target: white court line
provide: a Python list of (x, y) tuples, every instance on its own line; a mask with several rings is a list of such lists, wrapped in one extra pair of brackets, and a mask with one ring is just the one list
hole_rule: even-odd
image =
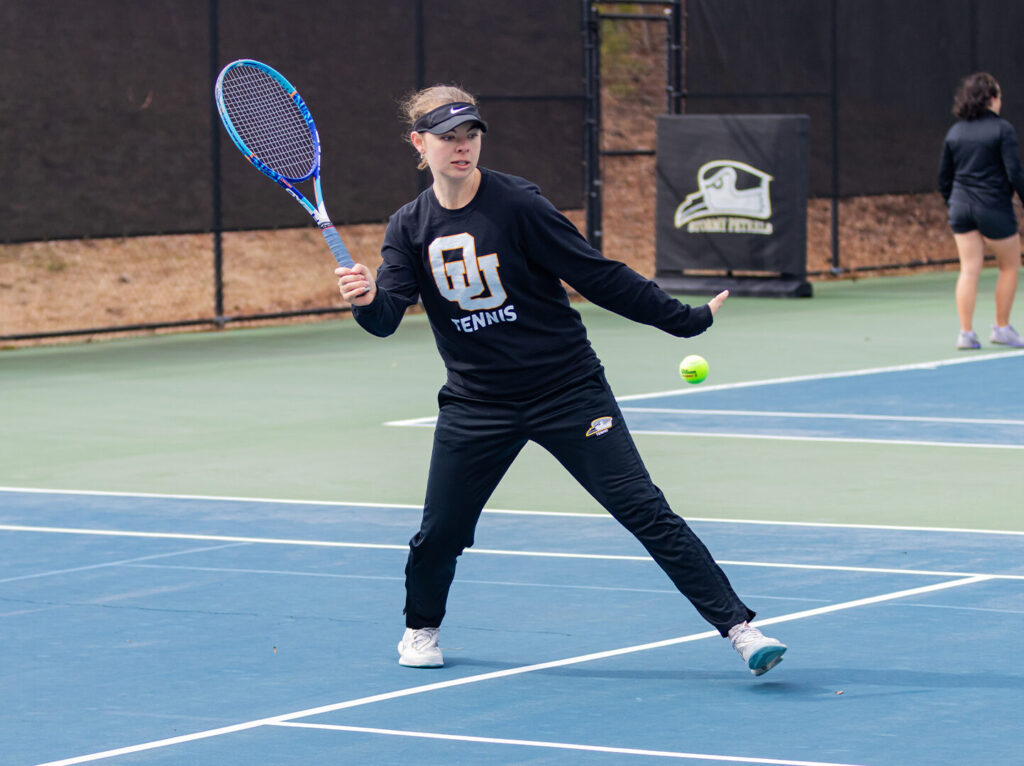
[(691, 386), (685, 389), (674, 389), (666, 391), (617, 397), (617, 401), (633, 401), (679, 394), (692, 395), (710, 391), (716, 391), (758, 386), (771, 385), (880, 374), (894, 372), (921, 370), (934, 370), (940, 367), (981, 362), (1014, 357), (1024, 355), (1024, 351), (1006, 351), (959, 358), (884, 367), (868, 368), (858, 370), (828, 373), (813, 374), (712, 385)]
[(632, 434), (679, 437), (730, 438), (761, 440), (819, 442), (908, 446), (947, 447), (1002, 449), (1024, 449), (1024, 444), (1010, 444), (914, 440), (803, 436), (720, 432), (708, 431), (667, 431), (630, 429)]
[(434, 427), (436, 420), (436, 416), (427, 416), (418, 418), (402, 420), (390, 421), (383, 422), (385, 426), (408, 427)]
[[(719, 636), (716, 630), (702, 632), (669, 639), (524, 666), (474, 675), (402, 689), (221, 727), (45, 763), (36, 766), (69, 766), (176, 745), (333, 712), (435, 691), (589, 662), (676, 645)], [(959, 579), (835, 604), (755, 621), (755, 625), (772, 625), (942, 590), (986, 581), (993, 578), (981, 576)]]
[(743, 764), (766, 764), (772, 766), (856, 766), (852, 764), (828, 762), (690, 753), (618, 747), (573, 744), (557, 742), (442, 734), (437, 733), (338, 725), (289, 722), (270, 724), (275, 726), (406, 737), (487, 744), (509, 745), (562, 750), (592, 752), (694, 760), (705, 760)]
[(76, 495), (95, 497), (123, 497), (149, 499), (192, 500), (255, 503), (274, 503), (296, 505), (308, 505), (361, 508), (408, 509), (421, 509), (422, 505), (390, 503), (330, 501), (268, 498), (164, 493), (152, 493), (94, 490), (58, 489), (0, 486), (0, 492), (35, 494)]
[[(947, 366), (974, 363), (1014, 357), (1024, 355), (1024, 351), (1006, 351), (967, 357), (884, 367), (868, 368), (858, 370), (813, 374), (709, 385), (675, 389), (651, 393), (617, 396), (616, 400), (620, 402), (639, 401), (646, 399), (679, 395), (698, 395), (703, 393), (742, 388), (872, 375), (894, 372), (921, 370), (932, 370)], [(391, 421), (384, 424), (395, 426), (432, 426), (436, 416)]]
[[(54, 527), (46, 527), (0, 524), (0, 531), (155, 539), (165, 539), (296, 546), (334, 548), (407, 551), (408, 545), (326, 541), (306, 539), (268, 538), (202, 534)], [(940, 570), (921, 570), (862, 567), (835, 565), (727, 560), (719, 560), (721, 565), (819, 570), (949, 577), (980, 577), (1009, 580), (1024, 580), (1024, 575), (961, 572)], [(559, 551), (538, 551), (478, 548), (465, 549), (466, 554), (585, 560), (652, 562), (649, 555), (639, 555), (583, 553)], [(114, 565), (108, 563), (79, 568), (88, 569)], [(58, 574), (77, 570), (56, 570), (51, 574)], [(161, 554), (154, 558), (181, 554)], [(130, 558), (126, 563), (143, 560)], [(26, 577), (45, 576), (41, 574)]]
[(292, 545), (314, 547), (371, 549), (408, 551), (409, 545), (341, 542), (343, 541), (325, 541), (306, 539), (268, 538), (190, 533), (152, 532), (121, 530), (15, 525), (0, 524), (0, 531), (32, 532), (45, 533), (157, 539), (200, 540), (239, 543), (257, 543), (271, 545)]
[[(1007, 351), (960, 358), (839, 372), (813, 374), (694, 387), (616, 397), (617, 402), (625, 402), (679, 395), (696, 395), (710, 392), (743, 388), (882, 374), (887, 373), (920, 370), (934, 370), (942, 367), (1002, 359), (1024, 355), (1024, 351)], [(986, 443), (970, 443), (876, 439), (821, 438), (789, 436), (772, 436), (726, 433), (705, 433), (650, 431), (631, 430), (634, 434), (684, 436), (703, 436), (733, 438), (759, 438), (798, 441), (822, 441), (919, 446), (955, 446), (977, 448), (987, 447), (996, 448), (1024, 449), (1024, 445), (1001, 445)], [(437, 416), (425, 417), (385, 422), (386, 426), (433, 427)], [(939, 422), (1022, 424), (1022, 420), (995, 421), (960, 419), (928, 419), (923, 420)], [(805, 417), (904, 419), (881, 416), (849, 416), (816, 414)], [(661, 410), (623, 407), (623, 411), (656, 412)], [(722, 414), (741, 414), (733, 411), (721, 411)], [(747, 415), (758, 414), (754, 412), (742, 412)], [(781, 413), (767, 413), (768, 417)], [(720, 411), (708, 410), (714, 414)], [(791, 417), (801, 417), (797, 413)]]
[[(281, 498), (126, 492), (93, 490), (30, 488), (0, 486), (0, 492), (132, 498), (184, 500), (293, 505), (310, 505), (349, 508), (374, 508), (422, 511), (422, 505), (324, 500), (300, 500)], [(851, 523), (719, 518), (686, 516), (688, 521), (710, 523), (790, 526), (814, 528), (856, 529), (975, 534), (1024, 535), (1024, 531), (1014, 530), (989, 530), (981, 529)], [(492, 514), (571, 518), (610, 521), (613, 517), (606, 513), (568, 512), (538, 510), (485, 508), (483, 513)]]
[[(277, 570), (219, 567), (207, 567), (127, 563), (126, 567), (144, 569), (157, 569), (163, 571), (196, 571), (231, 574), (249, 574), (292, 577), (308, 577), (347, 580), (359, 580), (405, 582), (405, 575), (382, 576), (313, 572), (293, 570)], [(679, 591), (672, 588), (637, 588), (606, 586), (593, 586), (556, 583), (487, 580), (460, 578), (459, 585), (468, 585), (507, 586), (531, 588), (583, 590), (594, 591), (678, 595)], [(784, 600), (825, 601), (824, 599), (802, 599), (788, 598)]]
[(788, 563), (782, 562), (760, 562), (733, 560), (715, 560), (719, 564), (725, 566), (739, 566), (823, 571), (854, 572), (877, 574), (903, 574), (919, 576), (958, 577), (982, 577), (987, 579), (1008, 580), (1024, 580), (1024, 575), (1001, 574), (936, 570), (918, 570), (891, 568)]
[(698, 409), (621, 407), (622, 412), (692, 415), (734, 416), (791, 419), (822, 419), (872, 421), (887, 421), (925, 423), (984, 425), (1005, 425), (1024, 426), (1024, 420), (945, 417), (910, 416), (871, 414), (849, 414), (756, 410)]
[(0, 583), (5, 583), (80, 572), (98, 569), (130, 565), (140, 562), (210, 551), (219, 550), (236, 546), (237, 542), (232, 544), (212, 546), (151, 555), (64, 569), (52, 570), (0, 579)]
[[(646, 435), (680, 437), (727, 438), (796, 441), (846, 443), (857, 443), (912, 446), (1011, 449), (1024, 449), (1024, 445), (1012, 444), (888, 439), (877, 438), (829, 437), (821, 437), (794, 435), (776, 435), (760, 433), (737, 433), (710, 431), (678, 431), (648, 430), (632, 428), (629, 430), (635, 435)], [(392, 426), (419, 427), (430, 428), (434, 427), (436, 420), (435, 416), (411, 420), (387, 422), (383, 425)], [(624, 411), (637, 412), (654, 412), (657, 410), (646, 408), (620, 408)], [(770, 416), (778, 413), (765, 413)]]

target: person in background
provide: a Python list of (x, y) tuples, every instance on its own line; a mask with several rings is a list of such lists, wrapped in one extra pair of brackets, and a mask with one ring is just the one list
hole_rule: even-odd
[(395, 332), (407, 308), (421, 299), (448, 374), (441, 391), (420, 530), (412, 537), (406, 568), (405, 632), (398, 646), (399, 664), (410, 667), (441, 667), (444, 659), (437, 641), (459, 555), (470, 546), (485, 503), (522, 448), (531, 440), (549, 451), (644, 547), (703, 618), (728, 638), (753, 675), (761, 675), (779, 662), (787, 647), (750, 624), (754, 617), (697, 535), (672, 509), (645, 469), (582, 321), (568, 299), (562, 279), (595, 304), (678, 337), (692, 337), (707, 330), (729, 293), (725, 290), (700, 307), (683, 304), (628, 267), (597, 252), (530, 181), (477, 166), (487, 126), (471, 93), (443, 84), (413, 94), (404, 105), (410, 143), (432, 175), (432, 185), (390, 217), (376, 278), (364, 264), (336, 270), (340, 292), (353, 306), (354, 319), (368, 332), (383, 337)]
[(1002, 96), (999, 84), (991, 74), (980, 72), (965, 77), (960, 83), (954, 98), (953, 113), (958, 119), (945, 136), (938, 172), (938, 186), (948, 209), (948, 219), (958, 251), (960, 270), (955, 292), (960, 329), (956, 345), (958, 349), (978, 349), (981, 344), (973, 328), (973, 318), (986, 244), (994, 254), (999, 271), (995, 291), (995, 319), (989, 342), (1015, 347), (1024, 347), (1024, 341), (1010, 323), (1010, 315), (1017, 287), (1021, 256), (1021, 244), (1013, 202), (1014, 190), (1024, 203), (1024, 177), (1015, 130), (1009, 122), (1001, 118)]

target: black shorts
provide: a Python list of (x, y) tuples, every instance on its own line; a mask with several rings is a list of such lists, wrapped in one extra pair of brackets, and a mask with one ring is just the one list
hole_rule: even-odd
[(963, 203), (952, 203), (948, 210), (948, 222), (953, 232), (959, 234), (977, 230), (985, 237), (991, 240), (1000, 240), (1012, 236), (1018, 232), (1018, 223), (1012, 207), (1006, 208), (993, 208)]

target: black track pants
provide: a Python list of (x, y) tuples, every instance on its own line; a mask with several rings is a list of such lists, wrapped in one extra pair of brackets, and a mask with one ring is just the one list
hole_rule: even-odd
[[(412, 628), (440, 626), (460, 553), (473, 544), (475, 527), (486, 502), (525, 443), (531, 440), (548, 450), (626, 529), (633, 533), (677, 587), (707, 621), (724, 636), (729, 628), (754, 616), (734, 592), (726, 576), (684, 520), (674, 513), (646, 470), (602, 372), (532, 400), (507, 403), (464, 398), (442, 388), (421, 528), (412, 539), (406, 569), (406, 626)], [(605, 428), (603, 418), (611, 418), (610, 427)]]

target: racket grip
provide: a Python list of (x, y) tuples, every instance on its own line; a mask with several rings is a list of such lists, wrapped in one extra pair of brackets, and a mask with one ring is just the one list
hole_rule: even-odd
[(325, 228), (321, 228), (321, 232), (338, 264), (343, 267), (350, 268), (354, 266), (354, 261), (333, 224), (329, 224)]

